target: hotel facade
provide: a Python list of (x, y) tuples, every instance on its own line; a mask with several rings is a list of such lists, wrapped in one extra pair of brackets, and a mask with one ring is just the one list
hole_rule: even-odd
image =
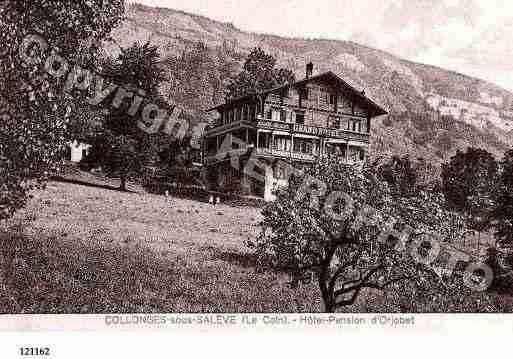
[[(237, 192), (241, 194), (261, 197), (268, 201), (273, 200), (273, 190), (278, 186), (286, 185), (287, 173), (284, 173), (283, 163), (298, 165), (313, 163), (321, 156), (336, 152), (343, 156), (348, 163), (364, 161), (368, 155), (373, 118), (387, 114), (385, 110), (368, 98), (364, 92), (358, 91), (332, 72), (312, 76), (313, 66), (310, 62), (307, 66), (307, 77), (300, 81), (228, 101), (208, 111), (216, 111), (218, 115), (215, 124), (206, 131), (203, 143), (203, 160), (204, 176), (210, 190)], [(257, 176), (250, 176), (251, 172), (255, 173), (254, 163), (250, 163), (251, 171), (247, 170), (249, 162), (258, 160)]]

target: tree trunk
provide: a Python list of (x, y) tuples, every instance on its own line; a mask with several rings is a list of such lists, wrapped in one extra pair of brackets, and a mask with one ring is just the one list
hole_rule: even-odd
[(325, 301), (325, 311), (323, 312), (328, 313), (335, 313), (335, 309), (332, 303), (330, 302), (332, 301), (328, 301), (327, 304)]
[(334, 313), (334, 309), (333, 302), (332, 293), (329, 293), (328, 285), (327, 284), (328, 280), (327, 276), (329, 268), (328, 266), (323, 266), (320, 271), (318, 279), (319, 286), (321, 293), (323, 301), (324, 307), (324, 312), (327, 313)]
[(319, 284), (322, 296), (324, 307), (324, 313), (334, 313), (334, 310), (333, 301), (328, 291), (326, 284), (327, 283), (320, 278), (319, 279)]
[(121, 183), (120, 181), (120, 190), (122, 191), (126, 191), (126, 177), (122, 176), (120, 179)]
[(334, 313), (335, 309), (335, 299), (333, 296), (333, 292), (330, 292), (329, 284), (329, 274), (331, 263), (335, 254), (337, 246), (335, 245), (330, 245), (326, 250), (326, 257), (322, 263), (318, 275), (318, 279), (319, 285), (323, 300), (325, 313)]

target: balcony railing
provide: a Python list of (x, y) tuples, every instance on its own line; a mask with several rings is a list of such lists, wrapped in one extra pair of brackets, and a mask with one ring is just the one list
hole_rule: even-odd
[[(274, 149), (263, 148), (259, 148), (255, 150), (257, 156), (268, 156), (284, 158), (301, 161), (308, 161), (312, 162), (317, 159), (317, 155), (290, 151), (286, 151)], [(204, 158), (205, 165), (212, 165), (219, 162), (232, 158), (237, 158), (245, 155), (250, 154), (254, 147), (248, 147), (241, 149), (234, 149), (230, 151), (226, 152), (219, 153), (214, 155), (213, 154), (209, 155)]]
[(241, 127), (246, 128), (254, 128), (254, 123), (250, 121), (246, 120), (241, 120), (237, 121), (225, 124), (209, 129), (206, 133), (207, 137), (219, 134), (234, 129), (232, 128), (237, 128)]
[(286, 123), (277, 121), (265, 120), (260, 120), (257, 124), (257, 128), (263, 129), (276, 130), (288, 132), (292, 134), (296, 133), (313, 135), (314, 136), (334, 138), (343, 139), (349, 141), (353, 141), (369, 143), (370, 139), (370, 135), (367, 133), (362, 133), (349, 131), (340, 129), (336, 129), (312, 126), (294, 123)]
[(311, 154), (299, 153), (301, 152), (286, 151), (274, 149), (262, 148), (257, 148), (257, 155), (262, 156), (269, 156), (287, 158), (295, 160), (306, 161), (315, 161), (317, 157), (315, 155)]

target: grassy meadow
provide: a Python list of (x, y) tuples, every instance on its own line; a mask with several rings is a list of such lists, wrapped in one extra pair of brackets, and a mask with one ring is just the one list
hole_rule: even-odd
[(0, 313), (61, 313), (198, 312), (316, 312), (321, 308), (314, 287), (295, 290), (288, 288), (286, 277), (258, 270), (244, 242), (256, 236), (259, 214), (257, 209), (210, 205), (203, 203), (138, 193), (125, 193), (99, 188), (63, 183), (51, 182), (46, 190), (37, 192), (27, 208), (1, 227), (0, 238)]
[[(148, 194), (136, 185), (131, 185), (132, 194), (97, 187), (58, 182), (50, 182), (46, 190), (36, 191), (28, 206), (13, 218), (0, 226), (0, 313), (72, 313), (241, 312), (320, 312), (322, 306), (316, 284), (306, 285), (296, 289), (290, 289), (286, 275), (265, 271), (258, 267), (245, 241), (255, 238), (258, 232), (259, 209), (250, 207), (211, 206), (205, 203)], [(415, 306), (410, 298), (387, 297), (375, 292), (365, 292), (355, 305), (345, 310), (359, 312), (433, 311), (440, 308), (426, 304)], [(492, 304), (485, 311), (499, 310)]]

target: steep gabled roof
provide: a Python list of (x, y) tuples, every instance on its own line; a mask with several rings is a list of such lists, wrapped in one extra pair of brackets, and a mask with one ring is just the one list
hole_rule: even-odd
[(378, 116), (388, 114), (388, 112), (369, 98), (362, 92), (353, 87), (337, 75), (331, 71), (330, 71), (304, 79), (291, 84), (287, 84), (256, 93), (243, 96), (229, 101), (224, 104), (208, 109), (207, 112), (215, 110), (219, 110), (232, 104), (246, 100), (259, 95), (265, 95), (285, 88), (292, 87), (301, 86), (309, 82), (324, 79), (330, 79), (337, 83), (339, 87), (353, 96), (365, 107), (370, 111), (373, 116)]

